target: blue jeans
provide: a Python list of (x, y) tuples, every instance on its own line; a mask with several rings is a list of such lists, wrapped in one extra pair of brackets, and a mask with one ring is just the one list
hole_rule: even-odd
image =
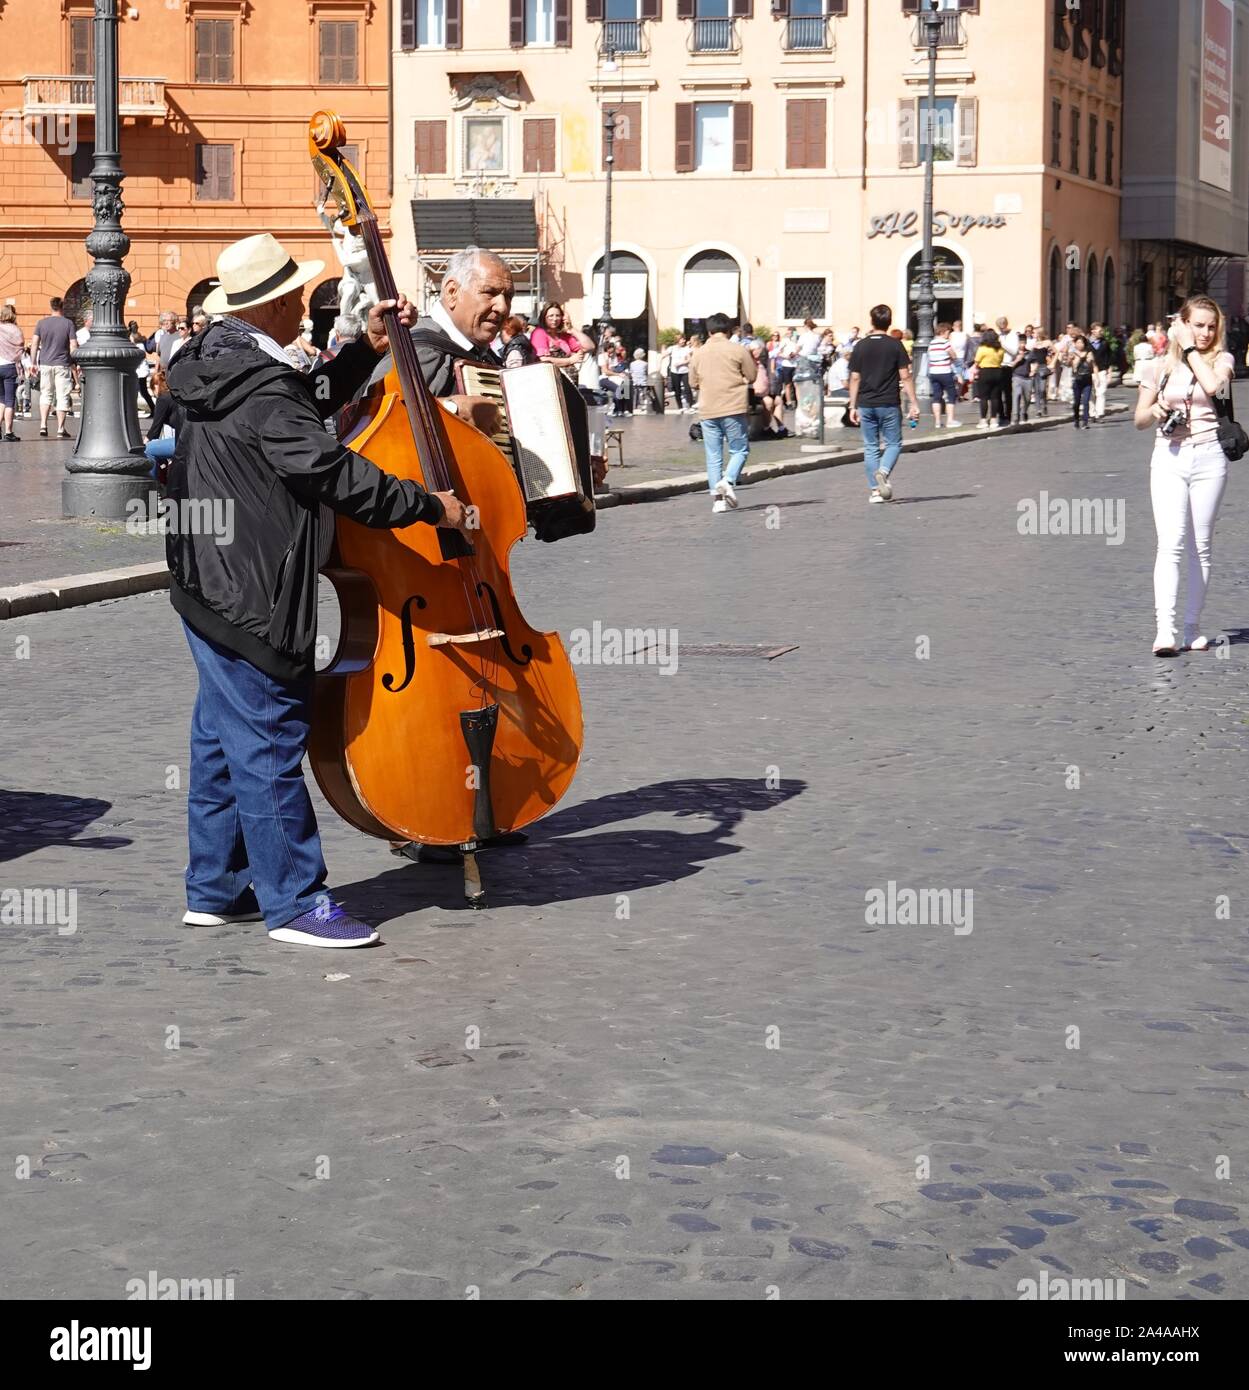
[(326, 870), (313, 808), (300, 768), (309, 736), (312, 677), (288, 682), (269, 676), (238, 655), (201, 635), (184, 622), (186, 637), (199, 674), (199, 689), (192, 721), (188, 809), (189, 861), (186, 873), (187, 901), (191, 911), (214, 913), (255, 910), (250, 885), (270, 931), (330, 901), (325, 888)]
[(722, 478), (724, 446), (728, 445), (729, 461), (726, 477), (732, 486), (737, 483), (749, 455), (749, 438), (747, 416), (743, 414), (702, 420), (701, 426), (710, 490), (714, 490)]
[(152, 465), (149, 476), (154, 479), (158, 477), (158, 467), (159, 461), (172, 458), (175, 450), (176, 440), (172, 439), (159, 438), (148, 442), (145, 446), (145, 455)]
[[(869, 488), (876, 489), (875, 474), (878, 469), (889, 475), (902, 451), (902, 415), (900, 406), (887, 407), (859, 407), (860, 421), (865, 454), (864, 462)], [(884, 446), (882, 457), (881, 440)]]
[(1093, 382), (1091, 378), (1074, 378), (1073, 383), (1073, 419), (1075, 423), (1089, 424), (1090, 405), (1093, 388)]

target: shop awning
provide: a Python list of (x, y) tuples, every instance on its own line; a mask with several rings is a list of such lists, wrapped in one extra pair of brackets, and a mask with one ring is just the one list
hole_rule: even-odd
[[(613, 268), (611, 283), (611, 313), (613, 321), (641, 318), (646, 314), (648, 274), (617, 270)], [(603, 287), (604, 277), (602, 272), (594, 272), (588, 303), (588, 318), (592, 321), (597, 321), (603, 316)]]
[(452, 252), (473, 245), (495, 252), (537, 252), (538, 234), (533, 199), (458, 198), (454, 199), (419, 199), (411, 202), (418, 251)]
[(739, 297), (740, 271), (730, 270), (699, 271), (687, 270), (683, 276), (682, 315), (684, 319), (705, 319), (715, 313), (721, 313), (733, 318), (737, 316)]

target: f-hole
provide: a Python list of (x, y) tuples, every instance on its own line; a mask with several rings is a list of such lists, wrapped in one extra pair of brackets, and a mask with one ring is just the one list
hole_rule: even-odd
[(405, 668), (402, 682), (396, 686), (392, 672), (383, 674), (381, 682), (383, 688), (392, 693), (399, 693), (407, 687), (413, 677), (415, 669), (415, 646), (412, 617), (413, 605), (418, 610), (426, 608), (426, 601), (421, 595), (411, 595), (404, 603), (400, 616)]

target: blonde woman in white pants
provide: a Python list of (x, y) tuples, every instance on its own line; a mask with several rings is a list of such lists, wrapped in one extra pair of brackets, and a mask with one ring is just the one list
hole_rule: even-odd
[[(1210, 644), (1199, 628), (1211, 570), (1214, 527), (1227, 479), (1227, 461), (1218, 440), (1215, 396), (1229, 393), (1235, 361), (1224, 349), (1224, 318), (1218, 305), (1206, 296), (1189, 299), (1172, 326), (1167, 354), (1143, 365), (1135, 422), (1138, 429), (1157, 429), (1151, 464), (1151, 495), (1158, 542), (1154, 579), (1157, 632), (1153, 650), (1158, 657), (1174, 657), (1184, 650), (1205, 651)], [(1187, 551), (1188, 574), (1183, 638), (1177, 632), (1176, 619), (1181, 559)]]

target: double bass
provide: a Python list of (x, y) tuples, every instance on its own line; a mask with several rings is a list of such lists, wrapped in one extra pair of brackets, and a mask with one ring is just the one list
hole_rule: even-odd
[[(321, 791), (338, 814), (357, 829), (379, 838), (457, 847), (464, 852), (466, 897), (476, 907), (485, 903), (474, 851), (496, 833), (521, 829), (551, 809), (567, 791), (578, 765), (583, 736), (579, 690), (569, 658), (556, 633), (536, 630), (525, 620), (511, 586), (508, 554), (527, 528), (525, 503), (512, 468), (491, 440), (438, 405), (423, 380), (410, 334), (393, 309), (384, 316), (393, 364), (383, 383), (361, 401), (347, 444), (390, 474), (417, 482), (429, 491), (454, 491), (476, 523), (467, 533), (420, 524), (393, 531), (372, 529), (338, 516), (330, 561), (322, 570), (336, 591), (341, 611), (340, 643), (329, 665), (317, 675), (308, 758)], [(367, 191), (341, 149), (347, 131), (335, 113), (318, 112), (309, 124), (309, 150), (315, 169), (335, 194), (345, 226), (363, 238), (380, 300), (394, 300), (398, 293)]]

